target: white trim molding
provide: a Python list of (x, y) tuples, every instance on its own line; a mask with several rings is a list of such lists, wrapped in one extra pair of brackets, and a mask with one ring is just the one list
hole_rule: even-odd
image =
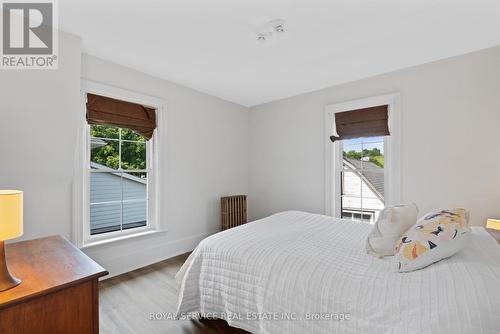
[(337, 217), (341, 216), (338, 200), (341, 190), (340, 181), (335, 177), (342, 168), (342, 154), (339, 141), (331, 143), (330, 136), (335, 134), (336, 130), (334, 113), (383, 105), (388, 105), (389, 117), (389, 121), (388, 119), (390, 135), (384, 139), (386, 153), (385, 166), (385, 205), (391, 205), (399, 203), (401, 199), (401, 102), (400, 93), (393, 93), (391, 94), (382, 95), (328, 105), (325, 108), (325, 214)]
[[(141, 244), (143, 247), (124, 248), (118, 243), (84, 248), (83, 252), (94, 259), (110, 273), (101, 279), (103, 280), (162, 261), (166, 259), (190, 252), (205, 238), (220, 231), (212, 231), (212, 232), (195, 235), (175, 240), (167, 240), (161, 243), (154, 242), (150, 244)], [(152, 236), (152, 238), (159, 237), (158, 233), (156, 236)]]
[[(80, 248), (94, 246), (116, 241), (124, 240), (134, 237), (141, 237), (157, 232), (165, 232), (165, 227), (161, 225), (160, 212), (160, 203), (162, 196), (160, 178), (160, 171), (164, 172), (161, 162), (160, 151), (158, 145), (163, 131), (166, 127), (166, 101), (158, 98), (91, 81), (81, 80), (81, 107), (79, 115), (79, 131), (77, 135), (77, 148), (75, 152), (73, 195), (72, 241)], [(147, 226), (119, 232), (111, 232), (95, 236), (90, 236), (89, 217), (89, 177), (88, 173), (89, 167), (88, 155), (89, 149), (88, 126), (86, 120), (86, 99), (87, 93), (95, 94), (144, 105), (156, 109), (157, 126), (152, 139), (148, 142), (147, 149), (149, 168), (153, 171), (148, 176), (148, 193), (153, 195), (148, 197), (149, 203), (148, 222)]]

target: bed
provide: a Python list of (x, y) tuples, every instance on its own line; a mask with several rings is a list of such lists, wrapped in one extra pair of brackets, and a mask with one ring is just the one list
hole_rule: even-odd
[(379, 259), (365, 253), (366, 238), (373, 226), (369, 224), (296, 211), (287, 211), (232, 229), (215, 234), (202, 241), (189, 257), (176, 276), (180, 289), (177, 317), (197, 315), (224, 319), (231, 325), (257, 334), (332, 333), (500, 333), (500, 245), (482, 227), (473, 227), (470, 240), (466, 248), (454, 256), (420, 270), (408, 273), (395, 273), (393, 258)]

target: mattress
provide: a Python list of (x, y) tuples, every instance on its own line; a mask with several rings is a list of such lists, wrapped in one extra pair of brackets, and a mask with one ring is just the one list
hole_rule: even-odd
[(177, 317), (184, 318), (199, 314), (208, 317), (224, 318), (230, 325), (255, 333), (289, 334), (298, 333), (500, 333), (500, 245), (482, 228), (474, 226), (467, 247), (456, 255), (420, 270), (407, 273), (396, 273), (393, 258), (379, 259), (365, 253), (365, 241), (373, 225), (297, 211), (287, 211), (213, 235), (203, 240), (189, 257), (176, 276), (180, 289)]

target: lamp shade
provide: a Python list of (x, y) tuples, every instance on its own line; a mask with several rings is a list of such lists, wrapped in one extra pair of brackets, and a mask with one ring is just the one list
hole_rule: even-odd
[(23, 192), (16, 190), (0, 190), (0, 241), (12, 239), (21, 236), (23, 233)]

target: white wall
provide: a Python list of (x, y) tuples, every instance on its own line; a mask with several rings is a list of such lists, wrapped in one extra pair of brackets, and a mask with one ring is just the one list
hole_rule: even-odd
[(59, 234), (69, 238), (72, 215), (71, 185), (73, 173), (73, 166), (77, 127), (76, 123), (80, 88), (81, 40), (74, 36), (62, 33), (59, 38), (59, 70), (0, 70), (0, 189), (19, 189), (24, 191), (24, 240), (42, 236)]
[(160, 204), (161, 216), (167, 232), (85, 249), (86, 253), (114, 274), (137, 268), (193, 249), (201, 239), (219, 229), (219, 196), (248, 193), (248, 109), (238, 105), (86, 55), (82, 56), (80, 38), (61, 32), (59, 43), (60, 49), (58, 70), (23, 71), (19, 70), (0, 71), (0, 189), (19, 189), (24, 191), (25, 200), (24, 236), (14, 241), (58, 234), (70, 239), (72, 223), (72, 187), (79, 117), (82, 110), (80, 102), (80, 85), (83, 78), (162, 98), (167, 102), (167, 127), (164, 131), (160, 148), (164, 161), (162, 175), (163, 197)]
[(324, 105), (400, 91), (402, 99), (402, 201), (415, 201), (422, 212), (449, 206), (461, 206), (471, 210), (471, 224), (482, 225), (487, 217), (500, 217), (500, 156), (498, 148), (500, 144), (500, 46), (478, 52), (427, 64), (341, 85), (254, 107), (250, 110), (250, 219), (256, 219), (283, 210), (294, 209), (324, 213), (324, 184), (325, 180), (324, 161)]
[(193, 249), (202, 238), (219, 230), (220, 218), (220, 197), (226, 195), (248, 193), (248, 109), (196, 91), (84, 54), (82, 58), (82, 78), (157, 97), (167, 101), (166, 127), (162, 131), (162, 141), (159, 145), (162, 156), (161, 186), (164, 198), (160, 199), (160, 213), (162, 224), (169, 231), (158, 235), (143, 237), (85, 249), (86, 253), (103, 265), (114, 274), (149, 264)]

